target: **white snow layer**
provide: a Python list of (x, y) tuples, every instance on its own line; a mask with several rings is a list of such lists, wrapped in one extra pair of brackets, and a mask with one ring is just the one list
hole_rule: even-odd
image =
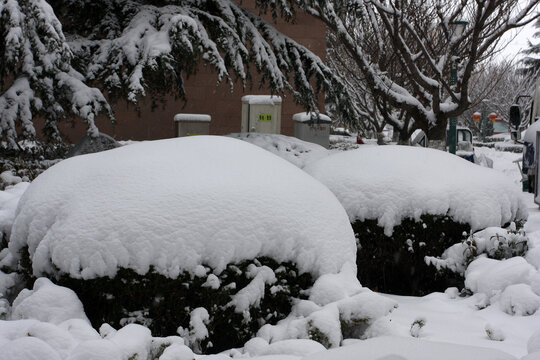
[[(70, 320), (57, 325), (50, 323), (33, 320), (15, 320), (13, 321), (0, 321), (0, 345), (3, 349), (0, 353), (0, 360), (64, 360), (123, 360), (132, 359), (191, 360), (195, 358), (192, 351), (184, 345), (180, 337), (153, 338), (148, 329), (140, 325), (131, 324), (105, 335), (98, 334), (88, 322)], [(156, 356), (162, 349), (162, 345), (165, 350), (161, 356)]]
[(318, 118), (316, 113), (307, 112), (303, 112), (301, 113), (297, 113), (293, 115), (293, 121), (305, 123), (304, 122), (318, 121), (322, 123), (331, 123), (332, 121), (330, 117), (324, 114), (318, 114)]
[(15, 185), (7, 187), (4, 191), (0, 191), (0, 234), (4, 232), (9, 239), (11, 227), (15, 218), (16, 210), (20, 198), (30, 184), (31, 183), (25, 182), (20, 182)]
[(201, 264), (210, 265), (218, 274), (227, 264), (266, 255), (280, 261), (294, 261), (302, 272), (310, 272), (316, 276), (327, 273), (336, 273), (348, 262), (354, 264), (356, 250), (355, 239), (346, 214), (334, 195), (324, 186), (294, 166), (262, 149), (242, 141), (223, 137), (199, 136), (138, 143), (104, 152), (80, 156), (64, 160), (41, 174), (28, 188), (21, 199), (13, 227), (9, 247), (14, 257), (24, 245), (28, 247), (35, 275), (55, 272), (54, 267), (74, 277), (91, 278), (114, 275), (119, 267), (130, 268), (141, 274), (146, 273), (152, 265), (158, 273), (175, 278), (183, 269), (192, 272)]
[(245, 141), (262, 148), (286, 160), (300, 168), (304, 167), (309, 163), (329, 155), (329, 151), (320, 145), (304, 141), (297, 138), (283, 135), (256, 133), (234, 133), (227, 136)]
[(367, 360), (431, 360), (435, 359), (440, 360), (511, 360), (516, 358), (501, 351), (479, 347), (427, 341), (412, 338), (383, 336), (362, 341), (358, 341), (351, 345), (315, 354), (309, 355), (309, 360), (354, 360), (358, 359)]
[(281, 104), (283, 99), (279, 96), (267, 95), (247, 95), (242, 97), (242, 99), (241, 99), (243, 103), (247, 103), (251, 105), (270, 105)]
[(450, 215), (455, 221), (468, 223), (474, 231), (491, 226), (501, 226), (515, 219), (526, 219), (527, 210), (519, 190), (507, 177), (492, 169), (478, 166), (456, 156), (438, 150), (403, 146), (362, 146), (355, 150), (334, 154), (307, 165), (304, 169), (331, 189), (345, 208), (351, 221), (369, 219), (377, 219), (380, 226), (384, 227), (386, 235), (391, 236), (394, 227), (405, 218), (419, 219), (422, 214)]
[(179, 113), (181, 114), (176, 114), (174, 117), (174, 121), (177, 122), (210, 122), (211, 120), (211, 116), (207, 114), (195, 114)]

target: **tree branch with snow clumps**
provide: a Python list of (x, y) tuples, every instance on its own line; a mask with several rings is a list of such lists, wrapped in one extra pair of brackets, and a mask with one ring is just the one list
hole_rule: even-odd
[[(530, 0), (523, 2), (516, 0), (436, 0), (432, 1), (408, 0), (383, 1), (375, 0), (352, 0), (343, 2), (312, 0), (289, 0), (286, 5), (279, 4), (288, 8), (299, 6), (325, 23), (341, 49), (339, 54), (351, 64), (346, 68), (357, 73), (372, 97), (379, 101), (367, 101), (378, 110), (374, 113), (382, 121), (386, 121), (406, 135), (416, 128), (422, 128), (431, 139), (444, 139), (447, 119), (458, 116), (470, 106), (469, 85), (472, 74), (495, 53), (502, 35), (509, 30), (523, 26), (535, 20), (540, 15), (534, 11), (540, 0)], [(452, 24), (460, 20), (469, 22), (462, 34), (453, 33)], [(362, 111), (358, 111), (358, 117), (346, 119), (351, 124), (363, 119)], [(456, 83), (449, 81), (452, 66), (456, 67)], [(358, 92), (358, 87), (345, 84), (348, 93)], [(274, 4), (279, 2), (259, 0), (265, 4)], [(341, 72), (342, 79), (348, 77), (348, 72)], [(407, 114), (401, 118), (394, 115), (402, 112)], [(376, 102), (386, 104), (387, 108), (380, 106)], [(354, 105), (362, 105), (363, 100)]]
[[(82, 76), (72, 66), (73, 55), (62, 31), (62, 27), (50, 5), (45, 0), (31, 0), (25, 1), (5, 0), (0, 5), (0, 136), (12, 148), (17, 147), (18, 138), (33, 138), (37, 134), (33, 123), (37, 115), (45, 118), (45, 132), (52, 138), (59, 138), (57, 122), (66, 118), (68, 113), (73, 112), (87, 122), (90, 133), (96, 133), (94, 118), (101, 112), (111, 113), (109, 106), (101, 92), (85, 84)], [(20, 126), (21, 132), (16, 131)]]
[[(297, 101), (308, 110), (317, 110), (317, 96), (324, 86), (335, 99), (342, 98), (340, 81), (320, 59), (305, 47), (277, 31), (275, 27), (233, 0), (197, 0), (169, 1), (123, 0), (67, 0), (33, 0), (29, 2), (10, 0), (2, 4), (2, 35), (7, 45), (0, 65), (4, 65), (0, 76), (8, 85), (2, 84), (1, 92), (5, 93), (10, 88), (9, 79), (23, 77), (28, 79), (30, 91), (26, 97), (32, 106), (17, 106), (30, 111), (10, 113), (2, 134), (13, 143), (17, 140), (16, 121), (22, 122), (29, 130), (20, 135), (24, 138), (35, 134), (33, 122), (38, 113), (47, 119), (47, 131), (58, 137), (57, 121), (71, 114), (81, 117), (86, 121), (91, 134), (96, 134), (94, 119), (101, 112), (112, 113), (103, 93), (111, 103), (123, 98), (136, 105), (141, 98), (149, 96), (156, 100), (171, 95), (186, 100), (184, 82), (187, 77), (196, 73), (202, 62), (216, 71), (216, 84), (226, 82), (232, 87), (238, 80), (243, 88), (253, 83), (252, 72), (261, 73), (261, 83), (267, 83), (273, 93), (292, 92)], [(282, 14), (289, 19), (295, 15), (291, 12)]]

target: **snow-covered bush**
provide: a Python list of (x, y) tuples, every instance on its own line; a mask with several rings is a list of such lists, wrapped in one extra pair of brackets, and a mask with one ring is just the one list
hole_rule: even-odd
[(492, 226), (502, 226), (513, 222), (523, 222), (527, 216), (527, 211), (518, 188), (506, 177), (492, 169), (478, 166), (453, 155), (438, 150), (401, 146), (362, 146), (358, 149), (329, 156), (307, 165), (304, 170), (329, 187), (345, 208), (358, 238), (359, 247), (357, 262), (359, 279), (365, 285), (382, 291), (406, 294), (423, 294), (436, 290), (442, 291), (449, 286), (459, 285), (460, 278), (450, 272), (441, 277), (434, 267), (428, 267), (424, 261), (424, 256), (439, 256), (452, 245), (461, 242), (464, 232), (476, 231)]
[(434, 291), (442, 291), (452, 286), (462, 287), (462, 279), (458, 276), (449, 272), (437, 272), (425, 263), (424, 258), (432, 254), (440, 254), (447, 248), (462, 239), (462, 234), (470, 229), (468, 225), (453, 221), (449, 216), (425, 215), (421, 216), (419, 220), (408, 218), (403, 219), (400, 224), (395, 226), (391, 236), (387, 236), (377, 220), (357, 220), (352, 223), (353, 229), (357, 235), (359, 243), (357, 253), (358, 277), (363, 285), (384, 292), (408, 295), (424, 295)]
[(374, 293), (370, 290), (361, 286), (356, 278), (356, 267), (349, 263), (345, 265), (340, 273), (323, 275), (314, 283), (309, 299), (296, 302), (289, 316), (274, 325), (268, 324), (264, 326), (258, 331), (257, 335), (269, 343), (294, 338), (315, 340), (328, 348), (339, 346), (344, 339), (351, 338), (356, 339), (369, 337), (371, 327), (379, 319), (390, 313), (398, 305), (395, 301)]
[[(287, 315), (294, 297), (302, 297), (314, 281), (325, 274), (337, 274), (346, 263), (354, 267), (356, 244), (345, 210), (330, 191), (303, 171), (272, 154), (245, 142), (228, 138), (204, 136), (133, 144), (105, 152), (80, 156), (62, 161), (39, 176), (21, 197), (9, 244), (10, 255), (30, 277), (44, 276), (72, 288), (80, 297), (89, 318), (97, 327), (102, 320), (121, 325), (131, 322), (146, 323), (158, 334), (180, 332), (203, 349), (213, 343), (212, 351), (237, 345), (265, 323), (274, 323)], [(214, 336), (218, 331), (227, 331), (227, 342)], [(165, 326), (161, 317), (171, 322)]]
[(448, 270), (463, 275), (469, 264), (479, 256), (483, 255), (489, 258), (499, 260), (506, 259), (517, 256), (524, 256), (527, 252), (529, 248), (528, 244), (529, 240), (524, 232), (515, 230), (514, 223), (507, 229), (496, 227), (491, 227), (467, 236), (461, 243), (455, 244), (445, 250), (441, 257), (426, 257), (426, 262), (436, 267), (439, 271)]
[(501, 310), (511, 315), (518, 315), (522, 316), (534, 314), (540, 307), (540, 288), (536, 287), (535, 282), (540, 278), (540, 274), (534, 266), (527, 262), (525, 258), (518, 256), (508, 259), (498, 260), (489, 258), (484, 255), (480, 256), (470, 263), (465, 272), (465, 286), (471, 293), (480, 294), (480, 301), (476, 306), (480, 309), (494, 304), (498, 304)]

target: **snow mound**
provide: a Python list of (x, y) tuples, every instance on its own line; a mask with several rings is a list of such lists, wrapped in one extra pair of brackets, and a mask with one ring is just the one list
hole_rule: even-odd
[(175, 279), (183, 269), (194, 273), (200, 264), (211, 266), (217, 274), (228, 264), (263, 256), (296, 263), (300, 272), (310, 272), (316, 277), (326, 273), (337, 273), (347, 261), (354, 264), (356, 249), (355, 239), (345, 211), (332, 193), (323, 185), (291, 164), (251, 144), (226, 137), (201, 136), (138, 143), (105, 152), (80, 156), (62, 161), (39, 176), (28, 188), (21, 199), (12, 230), (9, 248), (15, 258), (21, 249), (27, 246), (35, 275), (55, 274), (56, 269), (73, 277), (87, 279), (105, 276), (114, 276), (118, 268), (128, 268), (145, 275), (152, 265), (156, 272)]
[(58, 352), (57, 352), (49, 345), (41, 339), (29, 336), (27, 337), (18, 338), (3, 345), (2, 355), (0, 355), (0, 359), (5, 360), (11, 359), (24, 360), (62, 360)]
[(530, 284), (531, 277), (536, 271), (533, 266), (528, 263), (523, 257), (516, 257), (500, 261), (498, 260), (481, 257), (471, 262), (465, 273), (465, 286), (474, 293), (483, 293), (489, 296), (493, 296), (503, 291), (506, 287), (516, 284)]
[(311, 354), (326, 350), (324, 346), (317, 342), (309, 339), (295, 339), (278, 341), (271, 344), (261, 338), (257, 337), (250, 340), (245, 344), (244, 349), (245, 353), (251, 357), (258, 356), (273, 355), (282, 354), (296, 356), (307, 356)]
[(540, 329), (536, 331), (530, 336), (530, 337), (527, 343), (527, 349), (528, 353), (531, 353), (540, 352)]
[(403, 146), (362, 146), (357, 149), (328, 156), (306, 166), (304, 170), (329, 187), (345, 208), (351, 221), (370, 219), (377, 219), (380, 226), (384, 227), (386, 235), (390, 236), (395, 226), (400, 224), (403, 218), (419, 219), (422, 214), (443, 215), (449, 214), (455, 221), (469, 224), (474, 231), (491, 226), (501, 226), (516, 219), (526, 219), (527, 210), (519, 189), (504, 175), (492, 169), (478, 166), (458, 157), (438, 150)]
[(21, 182), (22, 178), (13, 174), (13, 171), (9, 170), (3, 171), (5, 172), (0, 173), (0, 184), (2, 183), (9, 186), (10, 185), (15, 185)]
[(30, 184), (31, 183), (25, 182), (20, 182), (15, 185), (9, 187), (4, 191), (0, 191), (0, 236), (3, 232), (9, 238), (10, 231), (15, 217), (16, 211), (17, 206), (20, 198)]
[(59, 324), (70, 319), (82, 319), (89, 322), (84, 312), (83, 306), (75, 293), (70, 289), (56, 285), (46, 278), (40, 278), (35, 281), (33, 290), (23, 289), (14, 301), (11, 311), (11, 318), (15, 320), (18, 319), (34, 319), (55, 324)]
[(358, 359), (367, 360), (383, 359), (426, 360), (430, 360), (434, 359), (441, 360), (510, 360), (516, 358), (504, 352), (487, 348), (421, 340), (410, 338), (385, 336), (361, 341), (344, 347), (314, 354), (304, 358), (311, 360), (354, 360)]
[(0, 353), (0, 360), (37, 360), (58, 360), (62, 359), (71, 360), (115, 360), (138, 359), (158, 359), (157, 354), (164, 352), (159, 359), (164, 360), (191, 360), (195, 358), (191, 350), (184, 345), (180, 337), (151, 337), (149, 330), (143, 326), (131, 324), (122, 328), (117, 331), (113, 329), (110, 333), (102, 337), (93, 330), (90, 324), (76, 319), (72, 319), (58, 325), (36, 320), (22, 320), (0, 321), (0, 345), (3, 349)]
[(500, 297), (500, 304), (503, 311), (511, 315), (525, 316), (534, 314), (540, 306), (540, 297), (534, 293), (529, 285), (525, 284), (514, 284), (505, 288)]
[(300, 168), (304, 167), (311, 162), (327, 156), (329, 153), (327, 149), (319, 145), (301, 140), (296, 138), (283, 135), (255, 133), (234, 133), (227, 136), (245, 141), (262, 148), (286, 160)]

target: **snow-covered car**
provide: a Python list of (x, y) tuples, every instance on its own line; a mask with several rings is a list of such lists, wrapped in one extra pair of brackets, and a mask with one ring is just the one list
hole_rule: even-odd
[(332, 127), (330, 131), (330, 134), (333, 135), (347, 136), (349, 137), (353, 136), (350, 132), (350, 131), (342, 127)]

